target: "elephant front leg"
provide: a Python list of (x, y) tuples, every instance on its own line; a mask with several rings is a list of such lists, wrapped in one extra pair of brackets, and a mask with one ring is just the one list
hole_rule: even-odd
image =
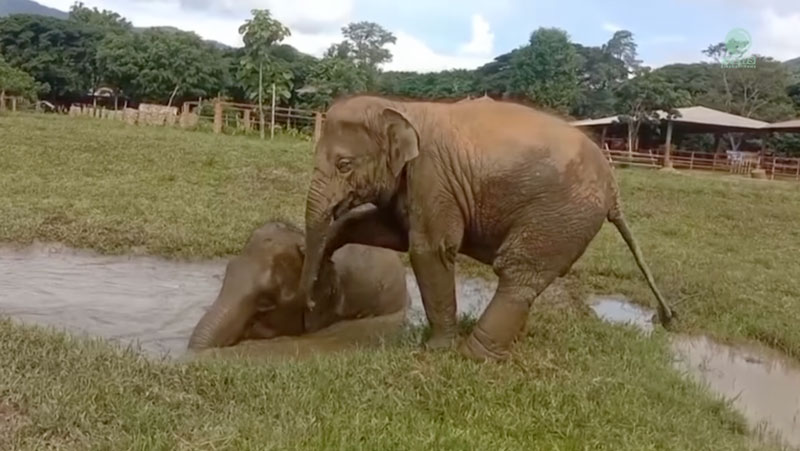
[(457, 253), (455, 245), (448, 245), (443, 242), (437, 246), (414, 244), (412, 239), (410, 259), (420, 291), (424, 308), (428, 322), (431, 328), (431, 335), (424, 345), (430, 349), (438, 349), (450, 347), (454, 344), (457, 334), (457, 306), (455, 288), (455, 258)]

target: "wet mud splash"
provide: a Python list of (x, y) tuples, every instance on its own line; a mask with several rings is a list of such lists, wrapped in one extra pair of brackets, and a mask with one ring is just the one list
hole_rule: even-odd
[[(671, 348), (675, 357), (674, 366), (708, 388), (717, 395), (727, 400), (746, 417), (754, 429), (774, 438), (786, 445), (800, 449), (800, 365), (766, 347), (753, 345), (743, 346), (731, 346), (717, 343), (705, 336), (670, 335)], [(620, 296), (594, 298), (590, 305), (597, 315), (608, 322), (635, 325), (648, 334), (653, 328), (652, 320), (653, 312), (629, 302)]]
[[(49, 326), (72, 333), (101, 337), (124, 346), (132, 345), (149, 355), (179, 357), (185, 356), (189, 337), (195, 325), (214, 300), (221, 286), (227, 259), (199, 262), (180, 262), (146, 256), (107, 256), (85, 251), (78, 251), (56, 245), (36, 245), (24, 248), (0, 247), (0, 314), (28, 323)], [(344, 349), (360, 343), (371, 343), (377, 340), (373, 330), (398, 326), (395, 317), (349, 321), (318, 336), (246, 343), (241, 352), (253, 354), (260, 352), (278, 355), (296, 355)], [(458, 283), (459, 313), (477, 315), (492, 296), (494, 287), (480, 280), (465, 279)], [(407, 278), (412, 304), (406, 316), (408, 322), (419, 325), (426, 321), (415, 277), (409, 272)]]

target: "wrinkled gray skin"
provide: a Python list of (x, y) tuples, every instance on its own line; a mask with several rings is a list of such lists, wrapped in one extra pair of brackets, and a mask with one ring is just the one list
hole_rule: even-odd
[[(613, 170), (599, 148), (585, 135), (562, 120), (521, 105), (506, 102), (470, 101), (449, 104), (393, 101), (375, 96), (357, 96), (335, 102), (327, 113), (321, 136), (315, 148), (314, 169), (306, 203), (306, 256), (301, 286), (310, 306), (319, 300), (314, 292), (323, 256), (347, 243), (362, 243), (409, 253), (432, 334), (426, 343), (429, 348), (446, 348), (455, 344), (457, 329), (454, 271), (456, 257), (460, 252), (492, 267), (499, 278), (497, 291), (468, 338), (458, 348), (462, 355), (478, 361), (507, 359), (513, 341), (523, 332), (532, 302), (557, 278), (567, 273), (607, 220), (614, 224), (628, 246), (658, 302), (660, 321), (668, 326), (673, 314), (658, 290), (638, 246), (625, 221)], [(373, 207), (354, 212), (353, 208), (367, 204)]]
[(189, 350), (196, 350), (233, 346), (244, 340), (268, 339), (283, 336), (298, 336), (319, 331), (342, 320), (382, 316), (406, 310), (410, 302), (405, 280), (405, 269), (397, 253), (390, 250), (358, 245), (344, 246), (324, 260), (320, 281), (315, 294), (320, 300), (319, 308), (308, 311), (303, 299), (297, 298), (300, 274), (303, 262), (304, 237), (301, 230), (289, 224), (275, 221), (266, 224), (253, 232), (242, 252), (228, 263), (222, 286), (217, 298), (195, 327), (189, 341)]

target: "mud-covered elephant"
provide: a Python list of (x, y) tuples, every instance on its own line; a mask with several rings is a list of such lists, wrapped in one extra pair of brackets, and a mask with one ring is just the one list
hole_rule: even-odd
[(383, 316), (406, 311), (410, 303), (405, 276), (405, 268), (396, 251), (360, 245), (346, 245), (324, 259), (315, 296), (321, 306), (309, 312), (304, 300), (297, 297), (303, 260), (304, 236), (301, 229), (285, 221), (272, 221), (253, 231), (241, 253), (228, 262), (220, 291), (216, 299), (195, 327), (189, 341), (189, 350), (196, 350), (232, 346), (242, 341), (309, 334), (322, 330), (340, 321)]
[[(497, 290), (469, 336), (457, 348), (463, 355), (478, 360), (504, 360), (525, 325), (532, 302), (556, 279), (568, 272), (607, 220), (614, 224), (631, 251), (659, 304), (659, 319), (666, 327), (673, 315), (659, 291), (623, 215), (615, 174), (601, 151), (587, 136), (559, 118), (511, 102), (461, 102), (452, 104), (397, 101), (375, 96), (360, 95), (338, 100), (329, 109), (315, 151), (313, 172), (306, 202), (306, 254), (301, 285), (310, 307), (318, 300), (313, 290), (319, 279), (321, 257), (347, 243), (362, 243), (408, 253), (417, 280), (431, 332), (426, 344), (430, 349), (455, 346), (457, 330), (454, 266), (459, 252), (491, 266), (498, 277)], [(331, 223), (346, 223), (332, 232)]]

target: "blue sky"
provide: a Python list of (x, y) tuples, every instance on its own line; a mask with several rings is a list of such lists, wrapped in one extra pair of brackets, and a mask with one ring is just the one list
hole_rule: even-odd
[[(294, 32), (288, 42), (306, 52), (318, 55), (331, 43), (341, 39), (339, 29), (350, 21), (367, 20), (378, 22), (398, 36), (398, 43), (391, 48), (395, 56), (386, 69), (430, 71), (451, 68), (474, 68), (526, 42), (531, 32), (539, 26), (558, 27), (567, 31), (573, 41), (588, 45), (598, 45), (608, 40), (615, 29), (627, 29), (633, 32), (639, 47), (640, 59), (654, 67), (673, 62), (687, 62), (703, 60), (702, 50), (712, 43), (723, 41), (727, 32), (734, 27), (744, 28), (752, 35), (752, 51), (784, 60), (800, 56), (800, 0), (664, 0), (660, 2), (637, 0), (463, 0), (457, 3), (440, 0), (402, 0), (398, 2), (383, 0), (83, 0), (86, 5), (115, 10), (140, 26), (170, 25), (197, 32), (201, 36), (234, 45), (241, 44), (236, 30), (252, 8), (268, 8)], [(38, 0), (44, 4), (66, 10), (74, 0)]]

